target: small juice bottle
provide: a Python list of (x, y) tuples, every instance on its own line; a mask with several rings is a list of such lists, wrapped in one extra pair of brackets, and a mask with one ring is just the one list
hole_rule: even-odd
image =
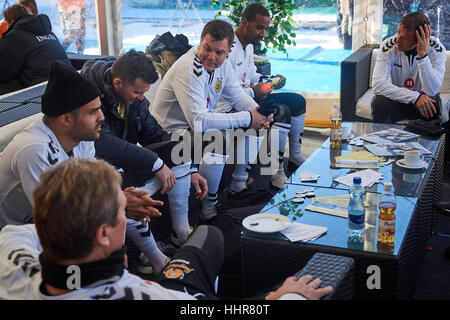
[(392, 183), (388, 182), (384, 184), (384, 190), (380, 198), (379, 203), (379, 207), (380, 211), (378, 219), (378, 227), (377, 238), (380, 243), (386, 244), (393, 245), (395, 236), (395, 230), (396, 216), (395, 218), (396, 201), (395, 197)]

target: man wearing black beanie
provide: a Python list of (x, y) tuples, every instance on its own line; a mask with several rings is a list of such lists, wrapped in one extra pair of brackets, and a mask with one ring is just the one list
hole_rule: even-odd
[[(42, 106), (43, 118), (33, 123), (18, 134), (14, 138), (0, 154), (0, 199), (0, 229), (7, 224), (23, 224), (31, 221), (33, 202), (32, 192), (43, 171), (62, 162), (70, 157), (89, 159), (95, 159), (94, 141), (99, 138), (101, 125), (104, 119), (101, 109), (100, 93), (95, 85), (89, 80), (83, 77), (72, 67), (60, 62), (53, 62), (50, 67), (48, 84), (42, 99)], [(128, 202), (127, 208), (130, 214), (135, 214), (137, 210), (143, 215), (153, 215), (159, 213), (157, 209), (143, 206), (162, 205), (146, 196), (147, 192), (130, 188), (125, 190)]]
[[(126, 174), (126, 180), (133, 185), (144, 185), (163, 194), (167, 193), (172, 228), (171, 241), (175, 246), (180, 247), (192, 233), (193, 229), (190, 225), (189, 216), (189, 198), (191, 181), (198, 199), (203, 199), (207, 193), (207, 181), (188, 163), (177, 163), (172, 160), (172, 151), (179, 141), (171, 141), (168, 133), (163, 130), (149, 111), (150, 102), (145, 98), (144, 94), (157, 79), (158, 75), (151, 60), (142, 52), (131, 50), (117, 59), (112, 57), (95, 59), (86, 62), (83, 67), (81, 73), (96, 84), (101, 91), (102, 110), (106, 118), (102, 125), (101, 136), (95, 143), (97, 157), (105, 160), (118, 168), (122, 168)], [(140, 258), (138, 270), (144, 273), (159, 272), (163, 267), (168, 257), (164, 255), (157, 255), (158, 251), (153, 250), (152, 254), (145, 252)], [(144, 230), (136, 229), (134, 233), (130, 231), (129, 235), (135, 234), (137, 242), (145, 240)]]

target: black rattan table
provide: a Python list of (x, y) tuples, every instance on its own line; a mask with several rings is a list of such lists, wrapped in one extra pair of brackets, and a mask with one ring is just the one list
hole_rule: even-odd
[[(291, 177), (288, 182), (261, 211), (285, 214), (294, 222), (328, 227), (326, 234), (312, 242), (291, 242), (280, 232), (263, 234), (245, 230), (241, 238), (242, 251), (244, 295), (248, 296), (298, 271), (298, 266), (303, 265), (317, 252), (351, 257), (355, 260), (354, 291), (354, 299), (412, 299), (414, 294), (417, 276), (428, 241), (430, 239), (433, 222), (433, 204), (441, 198), (444, 157), (445, 135), (435, 141), (423, 138), (417, 140), (433, 153), (426, 158), (427, 166), (424, 170), (413, 171), (396, 166), (395, 163), (380, 169), (384, 174), (384, 182), (392, 181), (395, 187), (397, 200), (396, 221), (396, 233), (394, 248), (386, 248), (379, 245), (376, 238), (378, 211), (378, 198), (383, 189), (378, 184), (366, 189), (366, 215), (365, 234), (362, 241), (349, 241), (347, 235), (347, 218), (305, 210), (312, 200), (306, 197), (304, 204), (296, 204), (302, 213), (295, 215), (293, 211), (286, 212), (282, 205), (284, 201), (288, 201), (294, 197), (298, 189), (314, 187), (316, 197), (344, 195), (349, 193), (346, 185), (331, 182), (333, 178), (347, 174), (352, 169), (337, 169), (332, 167), (333, 157), (337, 154), (330, 150), (328, 140), (302, 164)], [(345, 123), (355, 135), (378, 131), (393, 126), (365, 123)], [(298, 172), (310, 170), (320, 174), (320, 179), (315, 183), (301, 183)], [(340, 154), (364, 149), (343, 144)]]

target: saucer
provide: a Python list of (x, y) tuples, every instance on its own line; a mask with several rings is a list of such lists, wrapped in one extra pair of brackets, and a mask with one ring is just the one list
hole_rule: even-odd
[(350, 133), (347, 135), (348, 136), (342, 138), (342, 140), (347, 140), (348, 141), (354, 138), (354, 135)]
[(397, 160), (396, 163), (397, 165), (403, 168), (410, 169), (421, 169), (427, 166), (427, 163), (425, 161), (421, 160), (420, 160), (418, 165), (416, 166), (409, 166), (404, 163), (404, 159), (399, 159), (401, 160)]

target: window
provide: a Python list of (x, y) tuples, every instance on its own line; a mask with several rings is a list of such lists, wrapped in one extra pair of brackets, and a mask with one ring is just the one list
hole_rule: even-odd
[(447, 50), (450, 46), (450, 1), (434, 0), (383, 0), (384, 9), (383, 22), (383, 40), (396, 34), (397, 32), (397, 28), (402, 17), (412, 12), (417, 11), (424, 13), (430, 20), (432, 35), (439, 38), (446, 48)]
[[(299, 27), (292, 31), (296, 33), (296, 46), (287, 47), (288, 55), (268, 50), (267, 57), (271, 60), (272, 72), (286, 75), (288, 80), (284, 90), (295, 91), (324, 92), (339, 92), (340, 61), (346, 58), (351, 52), (351, 35), (353, 0), (296, 0), (298, 7), (293, 17)], [(122, 5), (123, 47), (125, 52), (133, 48), (144, 52), (156, 34), (161, 34), (169, 30), (173, 35), (181, 33), (187, 36), (191, 45), (198, 45), (202, 29), (205, 23), (215, 18), (216, 10), (212, 8), (210, 0), (123, 0)], [(346, 6), (341, 9), (341, 2)], [(343, 33), (340, 25), (344, 26)]]
[[(96, 14), (95, 9), (95, 0), (40, 0), (35, 2), (37, 3), (39, 14), (46, 14), (50, 19), (53, 31), (56, 35), (67, 52), (90, 54), (99, 54), (99, 47), (97, 39)], [(16, 1), (6, 0), (0, 0), (0, 8), (4, 10), (11, 5), (16, 3)]]

